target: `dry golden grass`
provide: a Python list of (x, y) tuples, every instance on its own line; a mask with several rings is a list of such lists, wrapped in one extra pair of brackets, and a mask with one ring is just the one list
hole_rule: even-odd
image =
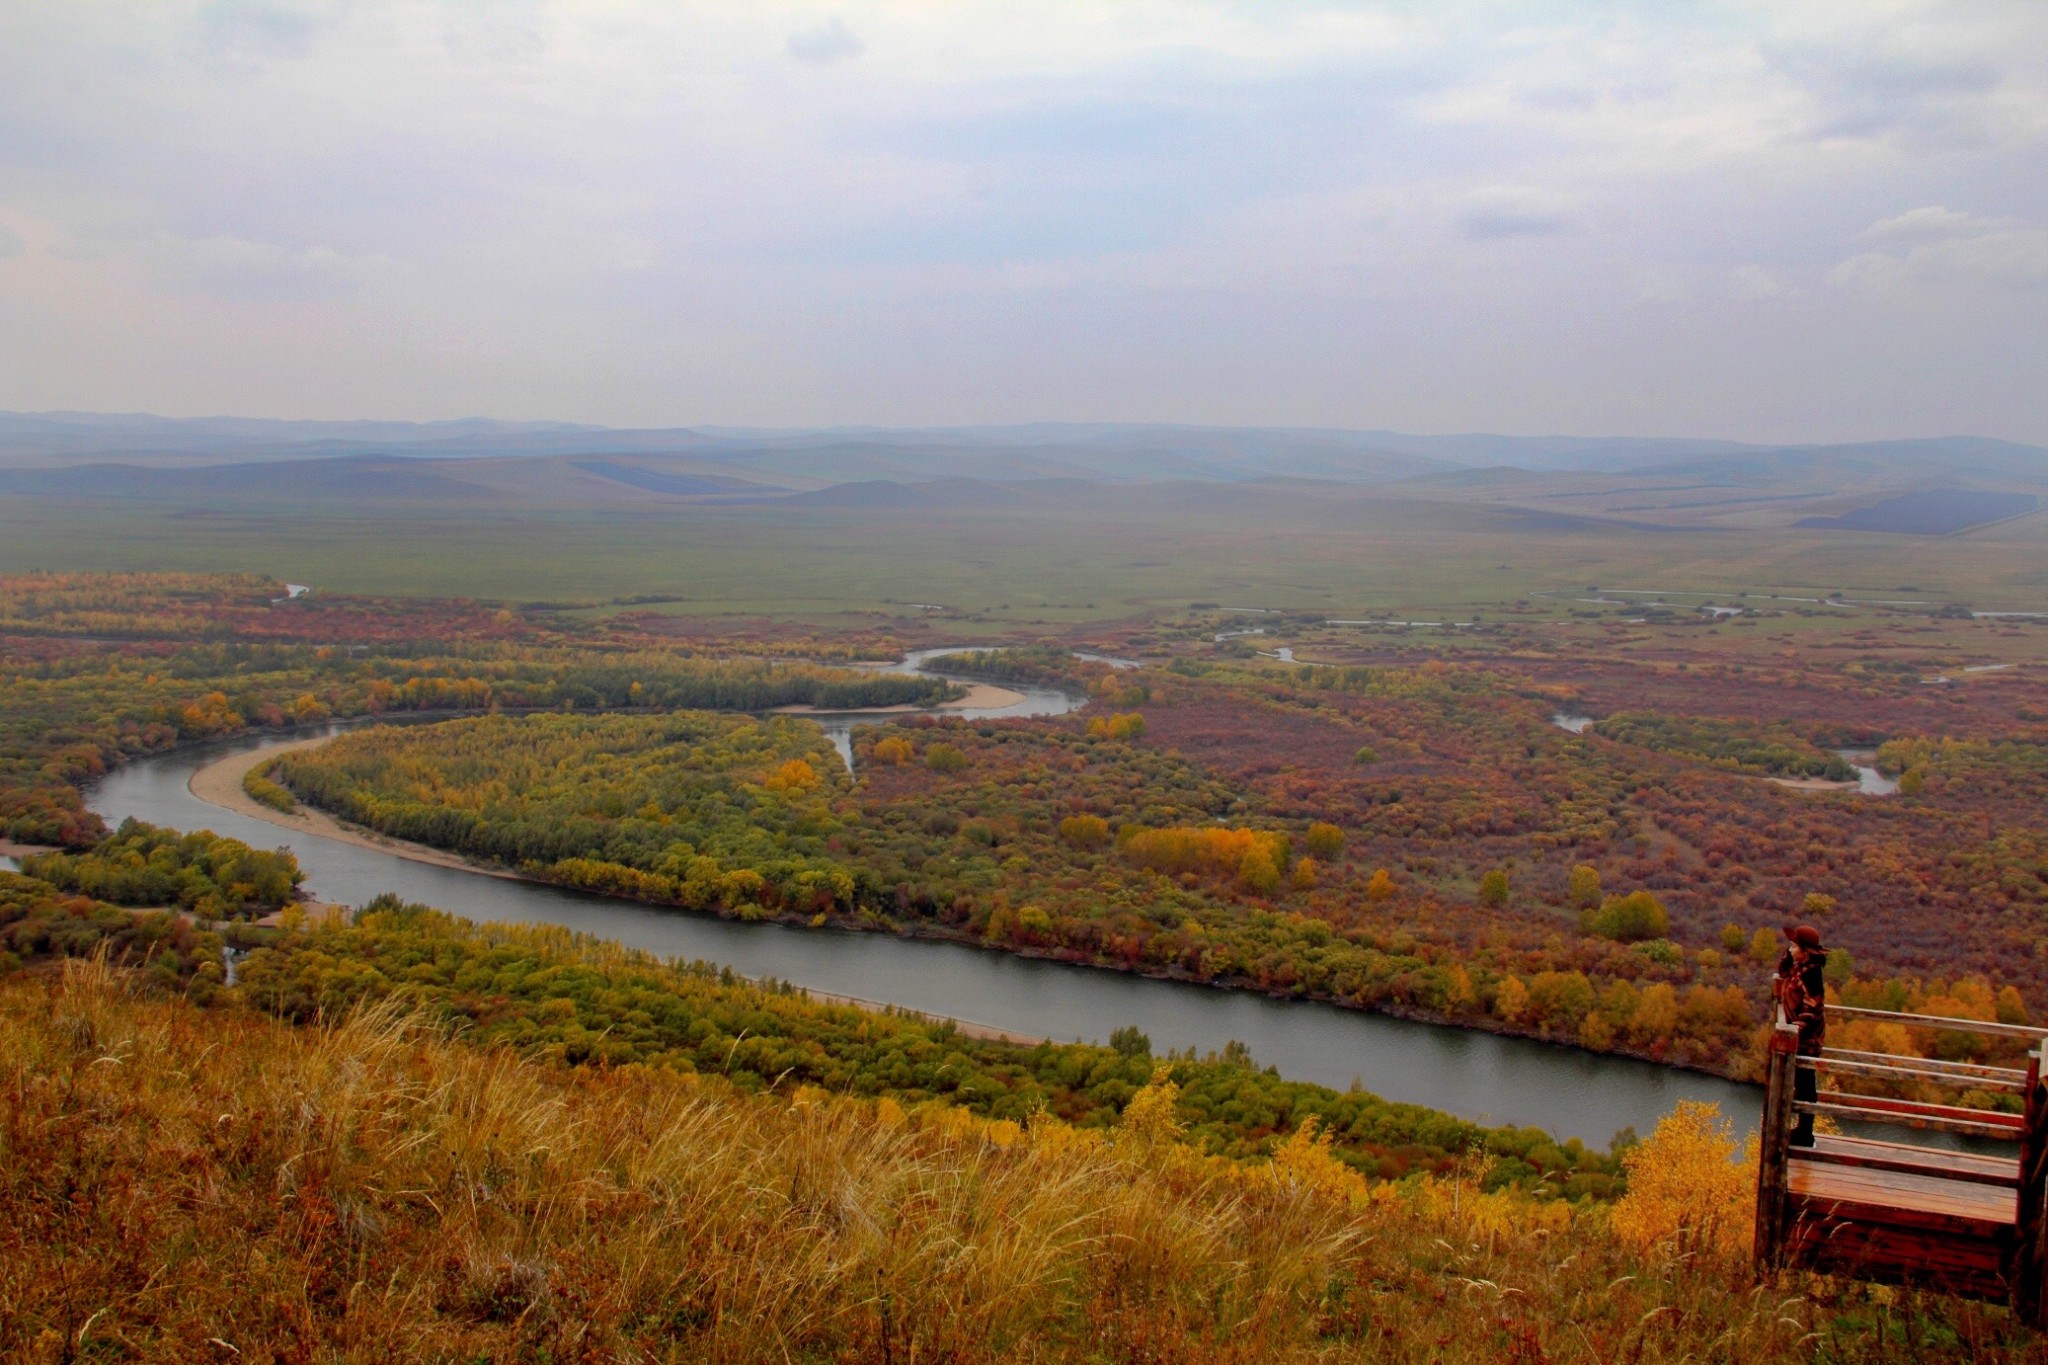
[(1026, 1129), (939, 1107), (916, 1112), (809, 1091), (748, 1099), (713, 1081), (638, 1068), (570, 1071), (447, 1040), (420, 1020), (377, 1008), (331, 1026), (294, 1028), (247, 1009), (148, 998), (134, 979), (100, 964), (71, 962), (63, 971), (0, 981), (0, 1357), (27, 1360), (1401, 1361), (1570, 1361), (2014, 1359), (2040, 1348), (1998, 1309), (1826, 1284), (1752, 1286), (1742, 1256), (1655, 1242), (1642, 1252), (1607, 1232), (1606, 1216), (1445, 1181), (1369, 1186), (1302, 1133), (1269, 1164), (1204, 1158), (1176, 1140), (1165, 1084), (1134, 1101), (1124, 1128), (1110, 1138), (1045, 1121)]

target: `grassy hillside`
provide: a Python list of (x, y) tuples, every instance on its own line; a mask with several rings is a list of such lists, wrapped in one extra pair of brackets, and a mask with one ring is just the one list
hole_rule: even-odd
[(837, 1097), (812, 1087), (750, 1098), (720, 1079), (649, 1066), (567, 1067), (450, 1039), (437, 1024), (392, 1002), (297, 1027), (219, 997), (206, 1009), (96, 961), (0, 979), (0, 1284), (0, 1354), (9, 1359), (1338, 1361), (2021, 1360), (2040, 1348), (1999, 1309), (1820, 1280), (1753, 1287), (1742, 1252), (1744, 1175), (1698, 1115), (1679, 1115), (1636, 1155), (1636, 1194), (1613, 1211), (1482, 1190), (1465, 1174), (1369, 1185), (1302, 1131), (1267, 1161), (1202, 1156), (1176, 1138), (1170, 1081), (1141, 1089), (1112, 1134), (979, 1118), (956, 1108)]

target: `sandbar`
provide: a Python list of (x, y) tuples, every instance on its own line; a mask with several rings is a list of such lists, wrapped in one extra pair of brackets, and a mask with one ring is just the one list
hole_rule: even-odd
[(250, 770), (278, 755), (326, 743), (330, 736), (281, 741), (219, 759), (196, 770), (188, 781), (188, 789), (198, 799), (236, 814), (285, 828), (427, 864), (511, 880), (525, 880), (511, 871), (479, 865), (445, 851), (375, 833), (343, 822), (328, 813), (302, 804), (292, 812), (283, 812), (256, 801), (243, 790), (243, 779)]
[(965, 683), (966, 694), (961, 698), (931, 706), (919, 703), (905, 703), (888, 706), (860, 708), (822, 708), (806, 703), (772, 708), (774, 714), (821, 715), (857, 714), (862, 715), (906, 714), (973, 709), (994, 709), (1010, 707), (1026, 701), (1024, 694), (1008, 688), (986, 683)]

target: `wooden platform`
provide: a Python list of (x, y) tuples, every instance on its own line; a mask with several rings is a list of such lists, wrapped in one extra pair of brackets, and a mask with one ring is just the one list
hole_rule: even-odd
[[(1790, 1264), (1869, 1279), (1914, 1283), (1982, 1297), (2005, 1298), (2014, 1246), (2019, 1202), (2017, 1189), (1939, 1175), (1825, 1163), (1793, 1150), (1788, 1161), (1785, 1251)], [(1943, 1153), (1972, 1174), (2017, 1175), (2017, 1161)], [(1816, 1150), (1860, 1157), (1859, 1148), (1894, 1146), (1843, 1138), (1819, 1138)]]
[[(2027, 1036), (2034, 1044), (2025, 1071), (1908, 1055), (1898, 1057), (1824, 1049), (1816, 1056), (1798, 1053), (1798, 1033), (1779, 1015), (1771, 1039), (1759, 1157), (1756, 1254), (1759, 1270), (1803, 1269), (1858, 1278), (1915, 1284), (2009, 1303), (2025, 1321), (2041, 1325), (2048, 1296), (2048, 1086), (2042, 1082), (2044, 1031), (1990, 1022), (1889, 1016), (1913, 1026)], [(1836, 1134), (1820, 1134), (1810, 1148), (1790, 1145), (1800, 1114), (1831, 1116), (1854, 1124), (1901, 1123), (2010, 1144), (2007, 1155)], [(1887, 1073), (1924, 1092), (1930, 1081), (2020, 1094), (2023, 1115), (1829, 1089), (1840, 1074), (1854, 1079)], [(1810, 1102), (1796, 1097), (1803, 1071), (1819, 1074), (1819, 1096)]]

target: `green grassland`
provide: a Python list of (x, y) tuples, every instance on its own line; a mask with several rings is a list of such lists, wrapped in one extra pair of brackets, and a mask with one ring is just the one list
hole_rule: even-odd
[(1142, 618), (1200, 601), (1350, 617), (1493, 613), (1523, 600), (1523, 619), (1588, 610), (1556, 594), (1594, 584), (1732, 594), (1743, 591), (1963, 600), (1981, 609), (2039, 609), (2048, 595), (2048, 516), (2038, 515), (1954, 537), (1929, 537), (1738, 527), (1652, 531), (1489, 504), (1349, 492), (1343, 497), (1206, 489), (1186, 497), (1104, 486), (1085, 502), (1018, 506), (837, 508), (676, 504), (644, 510), (499, 509), (433, 505), (245, 505), (232, 509), (0, 498), (0, 570), (257, 570), (338, 592), (586, 602), (651, 595), (675, 599), (647, 609), (688, 616), (767, 615), (814, 624), (929, 615), (910, 604), (942, 604), (951, 636)]

